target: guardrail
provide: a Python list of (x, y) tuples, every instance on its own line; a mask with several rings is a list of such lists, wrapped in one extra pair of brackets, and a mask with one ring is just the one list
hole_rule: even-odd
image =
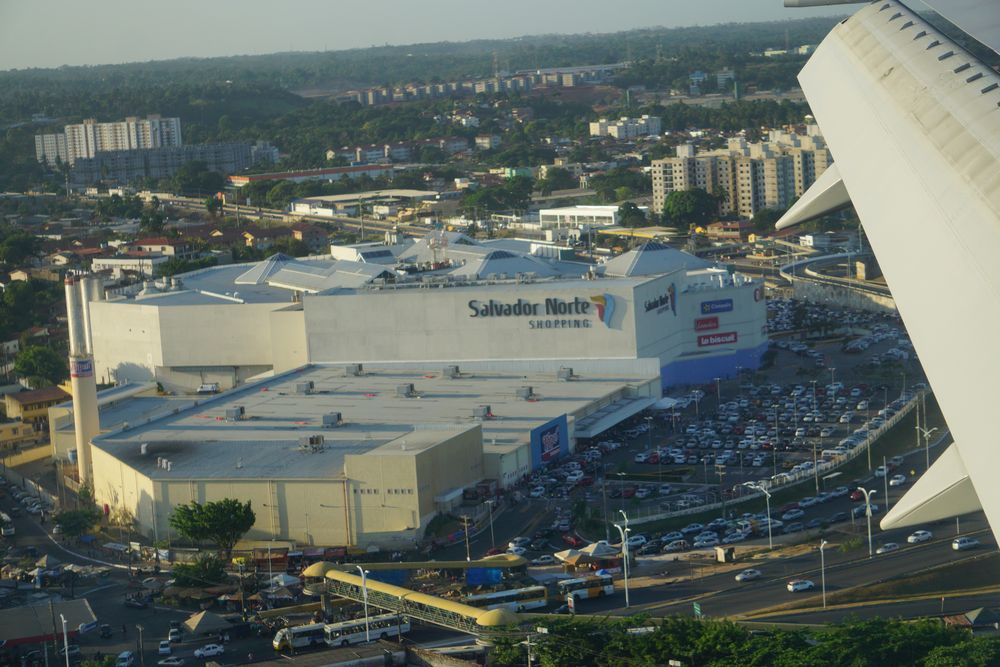
[[(928, 389), (918, 392), (896, 413), (875, 430), (868, 433), (865, 441), (832, 461), (819, 463), (814, 470), (800, 471), (796, 473), (779, 473), (774, 477), (785, 476), (780, 483), (774, 483), (774, 479), (765, 480), (768, 491), (772, 493), (801, 484), (807, 481), (813, 481), (817, 475), (833, 471), (867, 452), (876, 441), (909, 414), (923, 397), (932, 392)], [(698, 514), (711, 510), (731, 507), (762, 498), (763, 494), (759, 492), (752, 492), (732, 499), (727, 499), (725, 503), (721, 501), (675, 511), (659, 512), (643, 516), (641, 512), (629, 517), (629, 524), (634, 525)]]

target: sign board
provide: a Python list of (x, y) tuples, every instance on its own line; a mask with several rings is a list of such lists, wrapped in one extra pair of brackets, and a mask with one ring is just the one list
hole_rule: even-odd
[(569, 453), (568, 428), (567, 416), (564, 414), (530, 431), (530, 444), (532, 469), (535, 470)]
[(575, 614), (575, 603), (576, 597), (571, 593), (567, 593), (566, 598), (566, 602), (568, 609), (571, 614)]
[(706, 334), (698, 336), (697, 342), (699, 347), (700, 347), (730, 344), (734, 344), (738, 341), (738, 336), (737, 332), (724, 332), (726, 333)]
[(694, 613), (696, 617), (702, 617), (702, 609), (700, 603), (694, 601), (693, 606)]
[(705, 331), (714, 330), (719, 328), (719, 318), (716, 316), (697, 318), (694, 321), (694, 327), (695, 331)]
[(724, 299), (705, 301), (701, 302), (700, 307), (700, 314), (711, 314), (725, 312), (729, 312), (733, 310), (733, 299)]

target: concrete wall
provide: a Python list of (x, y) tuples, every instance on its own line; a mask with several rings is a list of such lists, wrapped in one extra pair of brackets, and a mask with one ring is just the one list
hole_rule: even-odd
[(291, 310), (286, 309), (269, 313), (272, 349), (271, 356), (275, 373), (279, 373), (306, 365), (308, 361), (308, 354), (304, 312), (300, 309)]
[(893, 297), (858, 290), (845, 286), (810, 281), (806, 279), (793, 278), (792, 282), (795, 298), (843, 308), (848, 308), (880, 313), (895, 312), (896, 308)]

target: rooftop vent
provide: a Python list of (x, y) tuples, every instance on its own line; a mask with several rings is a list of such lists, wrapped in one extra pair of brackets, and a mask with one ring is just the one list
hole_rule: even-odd
[(416, 395), (416, 391), (413, 383), (405, 383), (407, 384), (397, 385), (396, 391), (397, 397), (401, 397), (408, 398), (412, 397)]
[(225, 416), (226, 421), (239, 421), (245, 419), (245, 407), (241, 405), (226, 409)]
[(476, 406), (473, 410), (473, 419), (484, 420), (492, 418), (493, 416), (490, 405), (482, 405)]
[(557, 372), (557, 380), (562, 381), (568, 381), (572, 380), (575, 376), (572, 368), (568, 367), (560, 367)]
[(345, 368), (345, 374), (348, 376), (359, 376), (363, 375), (363, 364), (348, 364)]
[(295, 386), (295, 390), (296, 394), (312, 394), (314, 390), (314, 382), (310, 380), (311, 381), (298, 382)]
[(141, 443), (140, 446), (140, 451), (141, 455), (146, 456), (148, 453), (148, 443)]
[(335, 428), (341, 425), (343, 421), (342, 413), (338, 412), (333, 412), (322, 415), (322, 426), (325, 428)]
[(442, 375), (447, 378), (451, 378), (453, 379), (460, 376), (459, 366), (455, 365), (449, 365), (444, 368)]
[(529, 386), (519, 387), (516, 391), (516, 398), (523, 400), (530, 400), (533, 396), (533, 387)]
[(311, 435), (309, 436), (304, 436), (299, 438), (299, 450), (315, 453), (324, 450), (325, 439), (323, 435)]

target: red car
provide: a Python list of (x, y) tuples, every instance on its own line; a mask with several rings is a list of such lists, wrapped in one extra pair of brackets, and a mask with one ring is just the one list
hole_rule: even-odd
[(864, 495), (860, 489), (856, 489), (850, 493), (849, 497), (851, 501), (859, 502), (864, 500)]
[(622, 497), (627, 499), (635, 496), (636, 491), (636, 487), (626, 487), (622, 492)]
[(645, 462), (648, 464), (652, 464), (655, 465), (659, 463), (660, 458), (658, 452), (651, 452), (648, 456)]
[(578, 483), (579, 486), (592, 486), (594, 483), (594, 478), (591, 476), (585, 476), (579, 480)]
[(578, 548), (586, 545), (586, 541), (581, 538), (575, 534), (566, 534), (562, 536), (562, 541), (569, 546), (574, 548)]

